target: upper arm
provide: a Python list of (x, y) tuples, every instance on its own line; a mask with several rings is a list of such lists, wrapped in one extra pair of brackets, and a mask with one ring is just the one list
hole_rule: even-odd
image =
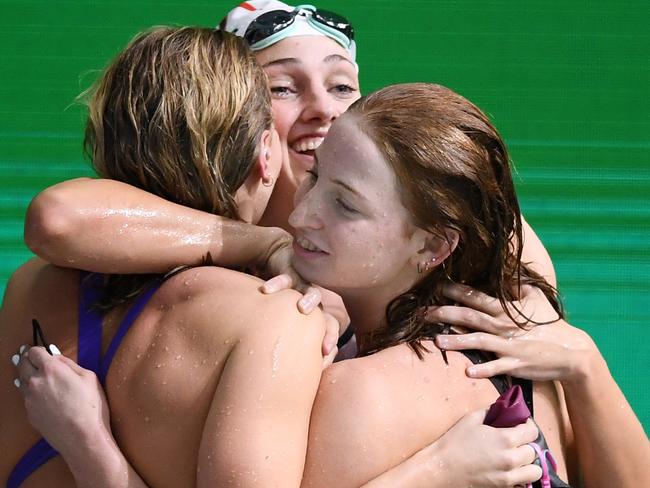
[(544, 277), (551, 286), (557, 287), (557, 282), (555, 270), (551, 258), (543, 244), (533, 229), (522, 216), (523, 245), (522, 262), (528, 264), (535, 271)]
[(315, 403), (310, 426), (308, 451), (302, 487), (332, 487), (331, 480), (337, 480), (336, 487), (358, 487), (400, 462), (401, 453), (397, 452), (394, 437), (400, 432), (399, 421), (392, 403), (385, 393), (376, 376), (354, 365), (355, 359), (333, 364), (324, 371)]
[(226, 361), (205, 423), (199, 457), (198, 486), (246, 486), (285, 487), (299, 486), (303, 471), (310, 415), (321, 372), (321, 344), (324, 332), (323, 320), (319, 312), (305, 317), (297, 312), (294, 293), (279, 293), (251, 305), (251, 315), (244, 334), (239, 338)]

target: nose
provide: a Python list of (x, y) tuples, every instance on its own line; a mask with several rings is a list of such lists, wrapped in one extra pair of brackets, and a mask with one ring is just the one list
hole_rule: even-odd
[(318, 121), (324, 124), (330, 124), (342, 113), (342, 109), (332, 95), (327, 91), (326, 87), (311, 87), (306, 98), (307, 101), (302, 114), (303, 118), (307, 121)]
[(291, 227), (297, 230), (303, 228), (317, 229), (323, 226), (317, 211), (318, 207), (316, 193), (313, 188), (309, 189), (306, 182), (304, 180), (296, 192), (294, 199), (294, 209), (288, 218), (288, 222)]

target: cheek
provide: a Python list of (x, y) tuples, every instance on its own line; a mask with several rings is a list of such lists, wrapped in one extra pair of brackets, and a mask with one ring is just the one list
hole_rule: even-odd
[(275, 127), (282, 141), (286, 143), (290, 131), (298, 117), (299, 111), (295, 104), (288, 101), (278, 100), (272, 100), (272, 110)]
[(344, 100), (337, 99), (335, 103), (337, 104), (337, 110), (339, 114), (343, 114), (354, 102), (360, 98), (361, 97), (354, 97), (356, 98), (346, 99), (342, 99)]

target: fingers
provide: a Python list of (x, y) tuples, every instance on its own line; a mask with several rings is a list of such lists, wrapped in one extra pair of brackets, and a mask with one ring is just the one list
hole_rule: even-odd
[(514, 375), (521, 368), (522, 364), (520, 360), (512, 357), (507, 357), (503, 358), (500, 358), (496, 360), (481, 364), (469, 366), (466, 370), (467, 376), (471, 378), (488, 378), (502, 374), (509, 374)]
[(335, 317), (328, 313), (322, 313), (325, 319), (326, 329), (322, 347), (322, 352), (324, 356), (328, 355), (336, 348), (339, 336), (339, 322)]
[(536, 424), (529, 418), (526, 423), (510, 428), (506, 428), (510, 445), (514, 447), (525, 447), (532, 451), (533, 451), (533, 461), (534, 459), (534, 452), (533, 447), (526, 445), (536, 440), (539, 434), (539, 430)]
[(303, 296), (298, 302), (298, 309), (301, 313), (305, 314), (309, 314), (318, 307), (322, 300), (321, 292), (318, 288), (311, 286), (306, 289)]
[(511, 341), (488, 333), (480, 332), (456, 335), (438, 335), (435, 340), (437, 346), (442, 349), (447, 350), (461, 350), (476, 349), (493, 352), (501, 355), (507, 348)]
[(448, 284), (442, 289), (445, 296), (457, 302), (474, 309), (492, 315), (497, 315), (503, 312), (503, 308), (498, 299), (485, 294), (466, 285), (454, 284)]
[(50, 355), (44, 347), (38, 346), (34, 346), (36, 347), (31, 347), (23, 354), (23, 358), (27, 359), (33, 364), (35, 368), (40, 369), (44, 366), (44, 364), (50, 361), (54, 357)]
[(325, 369), (331, 365), (334, 361), (335, 358), (338, 353), (338, 349), (335, 344), (334, 346), (328, 354), (323, 357), (323, 364), (322, 368)]
[(542, 470), (539, 466), (532, 464), (527, 464), (513, 470), (509, 474), (508, 479), (509, 477), (508, 486), (519, 486), (523, 487), (542, 478)]
[(278, 291), (291, 288), (293, 284), (293, 278), (288, 274), (282, 274), (272, 278), (268, 280), (262, 285), (261, 290), (264, 293), (269, 294), (274, 293)]
[(426, 314), (426, 320), (433, 322), (443, 322), (452, 325), (467, 327), (476, 330), (506, 336), (511, 336), (522, 330), (510, 321), (506, 321), (485, 313), (466, 307), (450, 305), (448, 306), (428, 307)]
[(62, 356), (57, 357), (57, 360), (62, 363), (69, 367), (72, 371), (80, 376), (84, 375), (86, 373), (90, 371), (86, 369), (77, 364), (75, 361), (70, 358), (60, 355)]

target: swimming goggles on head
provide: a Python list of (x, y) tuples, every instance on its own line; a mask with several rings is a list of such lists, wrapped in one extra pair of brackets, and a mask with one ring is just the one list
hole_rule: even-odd
[(346, 49), (350, 49), (354, 36), (354, 29), (347, 19), (335, 13), (318, 9), (311, 5), (298, 5), (293, 11), (273, 10), (265, 13), (256, 18), (248, 27), (243, 37), (252, 49), (259, 50), (269, 46), (288, 36), (298, 16), (305, 18), (309, 25), (322, 34), (335, 40)]

